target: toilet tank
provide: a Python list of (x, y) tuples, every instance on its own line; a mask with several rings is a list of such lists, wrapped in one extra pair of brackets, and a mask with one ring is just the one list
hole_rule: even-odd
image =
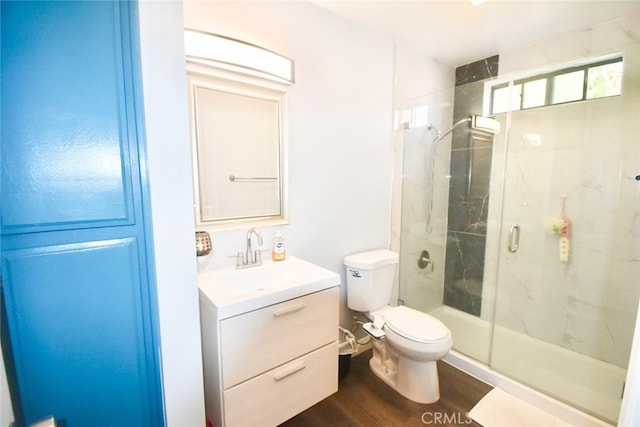
[(347, 289), (347, 304), (350, 309), (361, 312), (367, 312), (379, 309), (389, 304), (393, 286), (394, 277), (399, 258), (398, 253), (388, 250), (376, 250), (350, 255), (344, 258), (344, 263), (346, 267)]

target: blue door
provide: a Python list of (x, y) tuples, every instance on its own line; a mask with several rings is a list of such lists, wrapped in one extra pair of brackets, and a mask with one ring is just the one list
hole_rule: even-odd
[(86, 1), (73, 2), (55, 1), (1, 1), (1, 204), (0, 213), (3, 351), (7, 366), (17, 425), (26, 425), (52, 415), (64, 426), (160, 426), (164, 424), (161, 386), (155, 286), (144, 158), (144, 145), (137, 33), (136, 2)]

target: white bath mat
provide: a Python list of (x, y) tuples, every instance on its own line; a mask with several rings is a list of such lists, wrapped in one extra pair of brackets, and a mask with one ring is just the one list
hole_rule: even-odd
[(496, 387), (481, 399), (470, 412), (469, 416), (484, 427), (538, 427), (542, 426), (549, 427), (570, 427), (571, 425), (555, 416), (548, 413)]

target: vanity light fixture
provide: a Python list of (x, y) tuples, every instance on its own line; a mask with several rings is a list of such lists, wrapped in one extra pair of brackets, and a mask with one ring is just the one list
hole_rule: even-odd
[(293, 84), (295, 80), (294, 75), (294, 61), (277, 53), (253, 44), (221, 35), (190, 29), (185, 29), (185, 49), (187, 61), (211, 66), (229, 71), (233, 71), (286, 84)]
[(196, 253), (197, 257), (207, 255), (212, 251), (212, 245), (210, 236), (208, 232), (204, 231), (198, 231), (195, 233)]

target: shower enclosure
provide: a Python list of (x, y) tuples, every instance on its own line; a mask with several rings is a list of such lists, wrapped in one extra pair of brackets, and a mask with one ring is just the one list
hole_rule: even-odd
[[(517, 381), (608, 422), (617, 421), (624, 386), (640, 293), (640, 80), (639, 15), (589, 28), (590, 39), (584, 40), (585, 29), (458, 68), (457, 87), (434, 92), (421, 98), (429, 112), (424, 121), (413, 126), (406, 122), (397, 135), (403, 144), (399, 301), (440, 318), (453, 331), (454, 349)], [(444, 138), (439, 139), (466, 115), (490, 115), (500, 122), (501, 131), (495, 135), (458, 125)], [(421, 269), (417, 262), (424, 250), (428, 251), (435, 270)], [(544, 52), (545, 62), (534, 62)]]

